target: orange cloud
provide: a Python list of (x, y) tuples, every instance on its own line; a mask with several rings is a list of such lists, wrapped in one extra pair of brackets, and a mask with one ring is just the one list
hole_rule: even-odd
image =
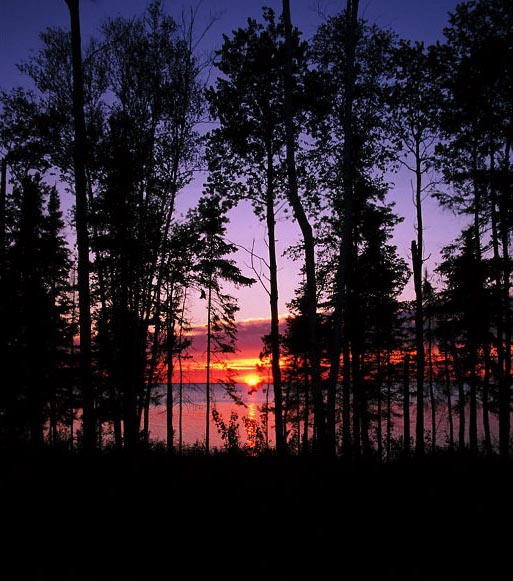
[[(215, 382), (225, 379), (229, 373), (237, 382), (243, 382), (248, 374), (255, 374), (266, 380), (266, 372), (258, 369), (261, 363), (259, 356), (263, 346), (262, 337), (270, 332), (270, 323), (268, 319), (259, 318), (240, 321), (237, 324), (238, 334), (237, 332), (236, 353), (222, 355), (222, 361), (218, 355), (212, 355), (211, 370), (211, 381)], [(183, 381), (203, 384), (206, 380), (206, 326), (194, 326), (191, 331), (193, 342), (190, 352), (191, 358), (183, 361)]]

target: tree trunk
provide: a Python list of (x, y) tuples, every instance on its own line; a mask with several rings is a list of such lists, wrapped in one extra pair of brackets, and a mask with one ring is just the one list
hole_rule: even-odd
[(179, 430), (178, 449), (180, 455), (183, 451), (183, 369), (181, 351), (178, 355), (179, 373), (179, 419), (178, 417), (179, 425)]
[(392, 426), (392, 380), (391, 373), (390, 356), (389, 352), (387, 359), (388, 359), (387, 366), (388, 369), (387, 376), (386, 403), (387, 428), (386, 437), (386, 458), (389, 462), (391, 458)]
[(434, 390), (434, 374), (433, 369), (432, 346), (433, 341), (432, 330), (432, 318), (430, 313), (428, 319), (428, 365), (429, 389), (431, 412), (431, 452), (435, 453), (436, 449), (437, 439), (436, 412), (436, 402)]
[(305, 312), (308, 323), (308, 349), (311, 368), (313, 402), (314, 410), (314, 451), (318, 453), (326, 453), (326, 430), (324, 405), (321, 382), (320, 353), (317, 326), (317, 293), (315, 251), (315, 243), (312, 228), (298, 193), (298, 186), (295, 154), (296, 130), (294, 120), (294, 112), (292, 99), (293, 87), (293, 61), (292, 30), (289, 0), (283, 0), (283, 16), (285, 32), (285, 45), (286, 55), (284, 71), (284, 110), (286, 137), (286, 159), (288, 178), (288, 198), (294, 214), (302, 233), (304, 248), (306, 282), (305, 295)]
[(491, 456), (493, 452), (491, 436), (489, 412), (489, 392), (490, 370), (490, 357), (487, 345), (485, 348), (485, 371), (483, 380), (482, 397), (482, 419), (484, 431), (485, 445), (486, 455)]
[(342, 391), (343, 403), (342, 412), (342, 443), (343, 455), (348, 458), (352, 455), (352, 439), (351, 422), (352, 418), (351, 413), (351, 386), (350, 379), (351, 375), (350, 370), (350, 364), (349, 345), (345, 340), (343, 346), (343, 376)]
[(411, 247), (415, 295), (415, 334), (417, 371), (416, 376), (416, 402), (417, 406), (416, 415), (416, 454), (422, 456), (425, 450), (424, 437), (424, 373), (425, 365), (424, 342), (424, 323), (422, 277), (423, 255), (423, 240), (422, 187), (421, 144), (420, 137), (416, 137), (415, 147), (415, 174), (416, 178), (415, 197), (417, 240), (412, 241)]
[[(502, 277), (503, 283), (501, 291), (504, 317), (504, 365), (503, 380), (500, 385), (499, 404), (499, 445), (501, 458), (508, 459), (510, 454), (511, 428), (511, 382), (512, 360), (511, 352), (512, 342), (511, 315), (511, 299), (510, 295), (511, 283), (511, 272), (509, 246), (511, 213), (510, 206), (511, 186), (509, 181), (505, 180), (501, 185), (501, 194), (499, 200), (499, 206), (501, 229), (502, 261), (503, 269)], [(505, 149), (503, 173), (511, 179), (509, 164), (511, 144), (508, 139)]]
[(70, 14), (73, 74), (73, 112), (75, 139), (73, 156), (74, 164), (76, 208), (75, 216), (78, 257), (79, 326), (80, 330), (80, 379), (82, 395), (83, 419), (83, 440), (85, 450), (91, 452), (96, 448), (96, 427), (94, 397), (92, 378), (91, 329), (89, 270), (89, 254), (87, 191), (86, 170), (87, 150), (86, 131), (84, 111), (83, 75), (82, 63), (79, 0), (65, 0)]
[(406, 353), (404, 359), (404, 369), (403, 392), (403, 429), (404, 453), (406, 456), (410, 456), (411, 446), (410, 444), (411, 440), (410, 407), (410, 357), (408, 353)]
[(210, 452), (210, 378), (211, 356), (211, 338), (212, 332), (211, 327), (212, 323), (211, 318), (212, 294), (212, 283), (211, 274), (210, 274), (207, 298), (208, 303), (207, 308), (207, 346), (206, 377), (206, 413), (205, 436), (205, 451), (208, 456)]
[(452, 390), (451, 379), (450, 375), (448, 354), (448, 350), (446, 347), (444, 357), (444, 361), (446, 384), (447, 403), (448, 411), (449, 433), (449, 444), (450, 450), (454, 450), (454, 426), (452, 408)]
[(280, 337), (279, 333), (278, 286), (275, 231), (275, 213), (274, 178), (272, 148), (268, 145), (267, 158), (266, 217), (268, 236), (269, 270), (271, 325), (270, 339), (271, 343), (271, 361), (275, 406), (275, 427), (276, 449), (278, 456), (286, 453), (286, 445), (283, 422), (282, 387), (280, 364)]
[(381, 361), (379, 349), (376, 357), (377, 361), (377, 395), (377, 445), (378, 461), (381, 462), (383, 458), (383, 454), (382, 413), (382, 398), (381, 365)]
[(457, 379), (458, 385), (458, 404), (459, 422), (459, 426), (458, 447), (460, 451), (463, 451), (465, 447), (465, 426), (466, 422), (465, 413), (465, 393), (463, 380), (460, 378)]
[[(349, 319), (351, 315), (352, 306), (350, 302), (352, 295), (351, 291), (353, 260), (353, 231), (354, 227), (353, 206), (354, 184), (355, 175), (354, 164), (353, 137), (354, 139), (353, 116), (355, 73), (355, 60), (357, 40), (358, 12), (359, 0), (347, 0), (346, 11), (346, 16), (350, 22), (348, 33), (345, 37), (346, 65), (344, 72), (344, 82), (345, 96), (342, 122), (344, 137), (342, 161), (343, 203), (342, 230), (338, 261), (336, 284), (335, 309), (333, 317), (333, 332), (328, 383), (327, 418), (327, 444), (330, 449), (335, 450), (335, 418), (336, 390), (338, 384), (341, 354), (344, 349), (343, 343), (351, 341), (350, 324)], [(353, 377), (353, 391), (355, 386)]]
[(425, 450), (424, 441), (424, 369), (425, 365), (424, 358), (423, 315), (422, 271), (422, 257), (417, 243), (412, 240), (411, 248), (413, 267), (415, 293), (416, 297), (415, 302), (415, 333), (416, 355), (416, 436), (415, 452), (419, 456), (423, 455)]
[(310, 409), (309, 386), (309, 377), (308, 370), (307, 357), (305, 353), (303, 357), (304, 363), (304, 408), (303, 431), (303, 441), (302, 450), (303, 454), (307, 454), (310, 448), (309, 443), (309, 427)]
[(353, 427), (352, 442), (352, 451), (355, 457), (359, 457), (361, 453), (363, 417), (362, 419), (363, 404), (362, 401), (363, 395), (362, 391), (357, 388), (358, 381), (359, 367), (358, 354), (356, 350), (356, 346), (353, 343), (351, 353), (351, 374), (353, 379), (352, 422)]
[(173, 414), (174, 397), (173, 394), (173, 362), (174, 338), (175, 334), (174, 327), (174, 316), (172, 312), (172, 307), (169, 308), (168, 315), (171, 319), (171, 321), (168, 320), (167, 331), (167, 360), (166, 383), (166, 437), (167, 451), (172, 454), (174, 450), (174, 437)]
[(477, 366), (477, 361), (474, 360), (473, 364), (471, 366), (472, 371), (471, 371), (469, 395), (469, 448), (472, 453), (476, 453), (478, 448), (477, 418), (477, 377), (475, 371), (475, 366)]
[[(508, 381), (505, 376), (505, 362), (506, 358), (504, 341), (504, 309), (502, 289), (502, 280), (501, 259), (499, 249), (499, 221), (497, 211), (497, 192), (493, 178), (490, 185), (490, 202), (491, 236), (493, 255), (495, 292), (496, 322), (497, 376), (499, 388), (498, 406), (499, 410), (499, 453), (502, 458), (509, 458), (510, 420), (510, 399)], [(495, 155), (493, 145), (490, 138), (490, 175), (495, 175)]]
[(459, 421), (458, 440), (458, 447), (459, 451), (463, 451), (465, 447), (465, 428), (466, 424), (465, 411), (466, 404), (465, 397), (464, 381), (460, 369), (455, 345), (452, 342), (451, 347), (453, 362), (458, 388), (458, 417)]

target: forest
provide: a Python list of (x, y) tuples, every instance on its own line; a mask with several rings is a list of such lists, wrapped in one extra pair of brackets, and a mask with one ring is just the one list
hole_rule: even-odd
[[(261, 18), (227, 34), (211, 62), (196, 52), (195, 13), (177, 23), (157, 0), (135, 19), (111, 18), (85, 46), (81, 45), (79, 2), (67, 1), (71, 30), (49, 29), (41, 33), (42, 48), (19, 66), (34, 85), (0, 94), (1, 198), (1, 352), (4, 380), (0, 395), (0, 438), (2, 447), (102, 449), (104, 426), (113, 432), (115, 449), (131, 452), (149, 447), (148, 412), (157, 385), (167, 385), (167, 400), (172, 402), (191, 343), (189, 310), (192, 299), (207, 301), (207, 416), (210, 363), (237, 349), (237, 295), (224, 289), (254, 285), (256, 279), (244, 275), (232, 256), (235, 248), (225, 237), (229, 211), (242, 201), (250, 201), (256, 219), (265, 223), (268, 255), (263, 258), (269, 303), (269, 334), (262, 338), (262, 359), (272, 370), (273, 401), (271, 411), (277, 454), (309, 454), (386, 459), (437, 452), (437, 447), (508, 458), (511, 450), (511, 278), (513, 90), (513, 5), (507, 0), (462, 2), (448, 17), (443, 41), (431, 46), (405, 40), (360, 18), (358, 0), (349, 0), (340, 13), (327, 18), (308, 42), (292, 24), (288, 1), (279, 15), (264, 6)], [(301, 242), (286, 252), (304, 273), (284, 325), (278, 310), (277, 210), (285, 206), (301, 232)], [(425, 265), (423, 201), (429, 196), (437, 199), (441, 209), (466, 217), (464, 230), (442, 252), (443, 261), (430, 273)], [(394, 227), (402, 220), (389, 200), (390, 176), (401, 170), (411, 174), (416, 221), (409, 260), (400, 256), (393, 242)], [(176, 200), (201, 168), (207, 168), (201, 197), (184, 218), (177, 215)], [(60, 207), (63, 189), (75, 197), (69, 220)], [(167, 451), (175, 451), (172, 404), (168, 414)], [(449, 419), (449, 434), (436, 434), (440, 409)], [(399, 298), (410, 277), (415, 282), (413, 299)], [(403, 425), (400, 439), (390, 435), (396, 417)], [(210, 452), (208, 427), (204, 452)], [(208, 118), (212, 129), (201, 130)]]
[[(468, 0), (448, 14), (443, 41), (430, 45), (405, 39), (362, 18), (359, 0), (346, 0), (307, 40), (294, 24), (295, 1), (283, 0), (280, 14), (264, 6), (260, 17), (225, 35), (212, 59), (199, 52), (196, 12), (175, 20), (160, 0), (151, 1), (143, 14), (106, 20), (92, 39), (82, 42), (79, 0), (64, 0), (70, 27), (41, 31), (41, 49), (19, 66), (31, 85), (0, 92), (0, 362), (0, 496), (3, 508), (2, 569), (17, 571), (16, 578), (70, 580), (183, 578), (183, 569), (207, 578), (304, 578), (419, 580), (502, 579), (510, 548), (512, 466), (511, 461), (512, 351), (513, 107), (513, 3), (509, 0)], [(266, 411), (275, 446), (244, 447), (211, 402), (212, 367), (237, 350), (238, 289), (265, 282), (270, 326), (262, 341), (261, 363), (270, 369), (273, 397)], [(206, 436), (194, 450), (178, 445), (173, 403), (183, 385), (182, 369), (194, 342), (190, 312), (195, 300), (205, 305)], [(267, 256), (253, 257), (266, 267), (248, 277), (234, 259), (235, 245), (225, 236), (231, 210), (246, 202), (265, 229)], [(287, 250), (286, 258), (300, 265), (301, 279), (285, 320), (279, 311), (279, 213), (285, 210), (300, 232), (300, 242)], [(441, 261), (431, 273), (424, 239), (426, 199), (436, 199), (440, 211), (460, 215), (465, 226), (443, 250)], [(402, 219), (390, 198), (396, 173), (408, 172), (416, 218), (409, 256), (401, 256), (393, 237)], [(167, 395), (167, 441), (157, 446), (150, 436), (149, 411), (161, 386)], [(183, 216), (176, 203), (199, 173), (205, 176), (200, 198)], [(209, 417), (213, 417), (226, 442), (223, 450), (210, 446)], [(237, 399), (229, 372), (223, 388)], [(403, 290), (412, 279), (413, 295), (405, 301)], [(66, 195), (74, 201), (69, 214), (62, 207)], [(450, 428), (440, 434), (442, 414)]]

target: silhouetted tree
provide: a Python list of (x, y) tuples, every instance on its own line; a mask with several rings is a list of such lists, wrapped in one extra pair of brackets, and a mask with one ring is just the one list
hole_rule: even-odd
[[(212, 192), (202, 197), (196, 209), (192, 210), (189, 215), (189, 221), (194, 224), (199, 243), (196, 264), (194, 268), (196, 272), (196, 284), (201, 291), (201, 295), (207, 302), (206, 390), (206, 401), (205, 450), (208, 456), (210, 450), (211, 370), (213, 357), (235, 352), (235, 346), (237, 330), (234, 317), (239, 309), (235, 297), (223, 292), (222, 284), (228, 282), (238, 287), (251, 285), (256, 281), (243, 275), (233, 260), (226, 257), (236, 251), (236, 247), (224, 239), (226, 228), (228, 203)], [(229, 395), (234, 393), (231, 384), (226, 384)]]
[(314, 410), (314, 448), (319, 452), (327, 452), (325, 413), (322, 394), (319, 346), (317, 338), (317, 292), (315, 250), (315, 241), (312, 227), (299, 193), (296, 159), (296, 142), (298, 130), (295, 114), (293, 96), (297, 89), (297, 80), (295, 76), (294, 53), (294, 38), (290, 12), (290, 0), (283, 0), (283, 17), (285, 44), (285, 59), (283, 73), (284, 105), (284, 115), (286, 146), (286, 162), (288, 181), (287, 195), (295, 218), (301, 230), (303, 242), (304, 264), (306, 283), (304, 295), (305, 311), (308, 323), (309, 356), (312, 376), (312, 390)]
[(483, 358), (488, 340), (490, 294), (488, 289), (486, 264), (481, 258), (477, 246), (478, 242), (474, 236), (475, 232), (472, 227), (463, 232), (457, 243), (444, 249), (443, 254), (444, 260), (437, 269), (444, 277), (447, 287), (444, 296), (443, 307), (452, 319), (452, 346), (454, 362), (459, 380), (469, 387), (469, 430), (468, 439), (470, 450), (477, 453), (478, 445), (477, 419), (478, 411), (478, 387), (481, 382), (480, 377), (484, 375), (485, 362)]
[(12, 443), (28, 441), (35, 448), (43, 446), (45, 422), (50, 419), (52, 440), (55, 441), (58, 420), (64, 416), (67, 410), (57, 406), (57, 398), (65, 406), (75, 383), (66, 368), (70, 365), (69, 354), (72, 338), (72, 328), (68, 317), (70, 309), (68, 275), (70, 266), (69, 253), (63, 232), (64, 228), (56, 190), (45, 184), (40, 173), (27, 173), (22, 168), (14, 167), (12, 181), (14, 185), (12, 194), (7, 197), (9, 212), (6, 231), (7, 245), (2, 279), (5, 284), (1, 309), (4, 316), (3, 347), (2, 357), (6, 371), (5, 384), (2, 395), (2, 405), (7, 441)]
[(422, 455), (424, 451), (424, 409), (425, 361), (423, 280), (424, 248), (424, 222), (422, 205), (424, 198), (433, 186), (432, 172), (435, 148), (438, 138), (437, 131), (440, 107), (440, 87), (437, 77), (439, 65), (437, 51), (426, 49), (422, 43), (413, 43), (401, 41), (394, 54), (395, 77), (392, 92), (392, 121), (394, 140), (398, 147), (399, 154), (398, 158), (399, 166), (411, 171), (414, 175), (413, 196), (416, 214), (416, 237), (411, 244), (411, 249), (415, 297), (416, 390), (416, 438), (415, 443), (416, 453)]
[(83, 441), (85, 450), (92, 451), (96, 445), (96, 424), (94, 408), (94, 396), (92, 380), (91, 325), (91, 304), (89, 275), (90, 271), (89, 253), (90, 249), (88, 227), (87, 179), (86, 175), (87, 153), (87, 141), (84, 108), (84, 85), (83, 74), (79, 0), (65, 0), (69, 10), (71, 26), (71, 46), (73, 81), (72, 99), (73, 103), (74, 138), (73, 158), (76, 206), (75, 207), (75, 221), (78, 255), (79, 323), (80, 339), (81, 385), (83, 404)]
[(442, 119), (444, 146), (440, 150), (440, 161), (447, 179), (455, 190), (441, 199), (460, 213), (467, 213), (473, 216), (475, 240), (483, 240), (476, 248), (487, 247), (483, 226), (488, 224), (494, 269), (495, 302), (490, 324), (494, 331), (494, 350), (497, 356), (494, 372), (499, 388), (499, 445), (501, 456), (509, 456), (511, 381), (511, 307), (510, 300), (511, 276), (510, 242), (511, 220), (511, 134), (510, 127), (512, 33), (513, 12), (511, 3), (496, 0), (492, 2), (481, 1), (461, 3), (450, 16), (449, 25), (445, 30), (446, 41), (444, 59), (447, 64), (444, 86), (447, 93)]
[[(383, 111), (390, 68), (391, 34), (368, 25), (358, 18), (358, 2), (348, 2), (344, 11), (328, 20), (319, 28), (313, 42), (313, 64), (315, 68), (311, 83), (319, 98), (312, 110), (310, 129), (315, 140), (315, 147), (311, 154), (311, 164), (328, 213), (326, 219), (329, 224), (326, 239), (332, 238), (334, 258), (331, 268), (332, 273), (330, 302), (333, 324), (327, 399), (329, 447), (334, 451), (336, 393), (339, 384), (341, 356), (343, 364), (342, 374), (344, 447), (348, 453), (353, 443), (355, 451), (359, 452), (361, 430), (358, 397), (359, 391), (363, 391), (360, 361), (361, 347), (356, 331), (361, 314), (358, 293), (360, 273), (356, 265), (362, 215), (368, 199), (382, 198), (384, 192), (381, 176), (392, 151), (384, 145), (389, 137)], [(353, 411), (349, 409), (351, 391), (353, 395)], [(349, 428), (351, 416), (353, 425), (352, 436)]]
[[(274, 12), (270, 9), (264, 9), (264, 25), (250, 19), (246, 28), (236, 30), (231, 38), (225, 36), (223, 45), (218, 54), (217, 66), (224, 75), (208, 93), (214, 118), (219, 119), (220, 127), (210, 134), (208, 155), (211, 172), (209, 179), (215, 181), (226, 190), (226, 195), (233, 198), (250, 200), (257, 216), (266, 222), (268, 244), (269, 296), (271, 315), (271, 364), (273, 380), (276, 438), (276, 449), (281, 455), (285, 450), (285, 440), (283, 422), (280, 358), (278, 295), (278, 274), (275, 226), (278, 207), (284, 196), (284, 169), (282, 159), (284, 155), (283, 88), (283, 70), (284, 56), (283, 25), (275, 22)], [(294, 39), (294, 54), (296, 62), (303, 57), (304, 47), (299, 44), (296, 31)]]

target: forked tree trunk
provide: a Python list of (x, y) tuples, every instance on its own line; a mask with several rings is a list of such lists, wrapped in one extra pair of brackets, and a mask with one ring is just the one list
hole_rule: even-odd
[(312, 388), (314, 415), (314, 451), (318, 453), (326, 453), (326, 430), (324, 405), (321, 382), (320, 355), (317, 326), (317, 291), (315, 259), (315, 244), (312, 227), (309, 221), (299, 195), (296, 164), (296, 132), (292, 99), (293, 91), (293, 63), (292, 30), (289, 0), (283, 0), (283, 16), (285, 32), (285, 44), (286, 56), (284, 70), (284, 106), (286, 141), (286, 161), (288, 177), (288, 198), (295, 217), (301, 230), (303, 239), (306, 281), (305, 296), (305, 313), (308, 324), (308, 349), (311, 368)]

